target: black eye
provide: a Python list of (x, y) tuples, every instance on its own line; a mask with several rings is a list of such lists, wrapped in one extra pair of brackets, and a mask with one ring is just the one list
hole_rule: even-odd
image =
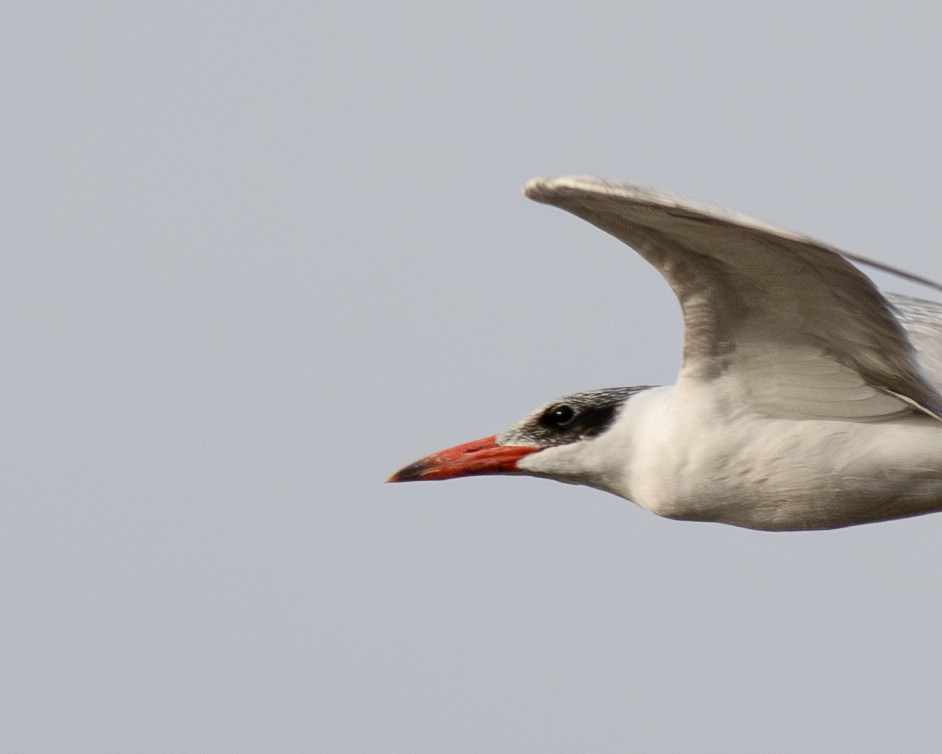
[(571, 406), (567, 404), (557, 404), (552, 406), (543, 414), (541, 423), (549, 427), (556, 428), (560, 428), (564, 427), (572, 422), (576, 415), (575, 409)]

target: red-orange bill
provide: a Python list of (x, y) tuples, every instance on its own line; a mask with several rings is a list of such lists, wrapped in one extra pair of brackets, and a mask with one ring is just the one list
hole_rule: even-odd
[(496, 444), (496, 436), (492, 436), (460, 445), (432, 454), (401, 469), (385, 481), (394, 482), (448, 479), (472, 475), (511, 473), (517, 470), (517, 460), (537, 450), (539, 448), (523, 446), (506, 446)]

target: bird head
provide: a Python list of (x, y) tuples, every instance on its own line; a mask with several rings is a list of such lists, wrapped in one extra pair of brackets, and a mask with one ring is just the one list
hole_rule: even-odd
[(572, 394), (543, 405), (505, 432), (456, 446), (427, 456), (405, 467), (391, 476), (389, 482), (440, 480), (474, 475), (517, 474), (546, 477), (567, 482), (605, 488), (604, 477), (608, 472), (605, 461), (612, 454), (594, 452), (615, 423), (628, 399), (647, 387), (631, 387), (609, 388)]

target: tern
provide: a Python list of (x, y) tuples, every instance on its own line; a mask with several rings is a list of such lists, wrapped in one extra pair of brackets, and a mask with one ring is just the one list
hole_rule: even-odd
[(435, 453), (403, 468), (387, 481), (439, 480), (480, 474), (523, 474), (592, 487), (618, 495), (658, 515), (674, 519), (715, 522), (769, 531), (828, 529), (942, 511), (942, 304), (883, 293), (852, 262), (865, 264), (941, 289), (930, 281), (740, 214), (638, 185), (583, 177), (533, 179), (523, 190), (528, 198), (567, 210), (632, 247), (663, 275), (681, 303), (684, 328), (682, 361), (675, 385), (619, 387), (577, 393), (548, 402), (503, 433)]

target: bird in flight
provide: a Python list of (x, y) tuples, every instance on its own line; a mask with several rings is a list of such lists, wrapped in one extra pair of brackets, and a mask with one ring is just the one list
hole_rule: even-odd
[(533, 179), (525, 188), (525, 196), (579, 216), (633, 248), (665, 277), (681, 304), (684, 327), (682, 361), (675, 385), (620, 387), (576, 393), (545, 404), (503, 433), (434, 453), (398, 471), (388, 482), (435, 480), (482, 474), (522, 474), (585, 485), (618, 495), (656, 514), (680, 520), (709, 521), (762, 530), (828, 529), (942, 511), (942, 304), (881, 292), (852, 262), (863, 263), (942, 290), (932, 282), (739, 214), (638, 185), (581, 177)]

